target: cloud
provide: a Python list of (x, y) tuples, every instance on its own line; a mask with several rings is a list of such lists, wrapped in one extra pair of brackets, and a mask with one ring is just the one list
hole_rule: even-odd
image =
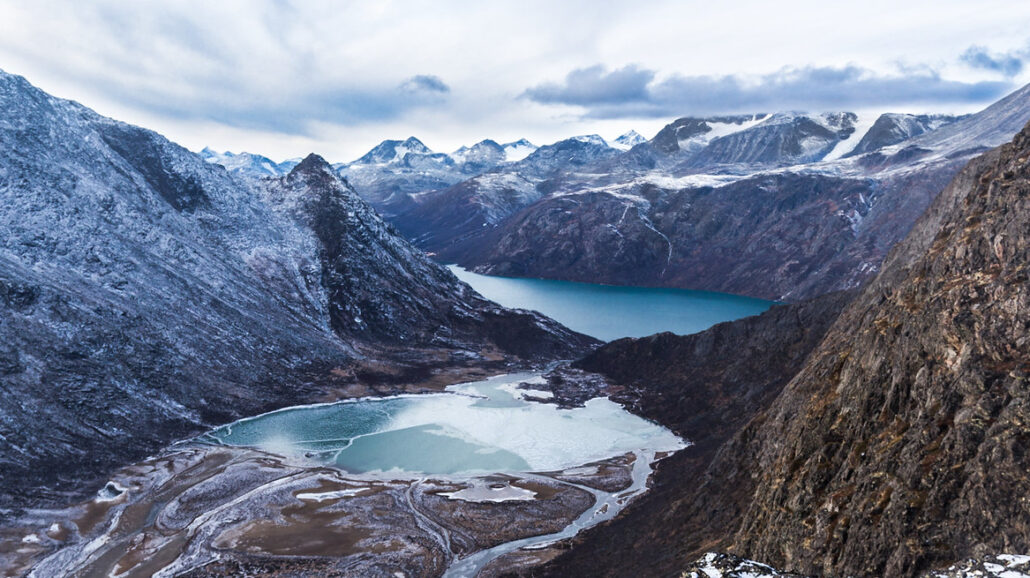
[(972, 45), (960, 57), (961, 61), (973, 68), (997, 72), (1008, 78), (1018, 75), (1024, 69), (1024, 60), (1030, 55), (1027, 50), (1017, 50), (1004, 53), (992, 53), (985, 47), (977, 45)]
[(525, 96), (537, 102), (571, 104), (583, 106), (604, 105), (633, 102), (642, 102), (648, 99), (648, 85), (654, 80), (655, 72), (632, 65), (609, 72), (602, 64), (587, 68), (574, 70), (567, 75), (563, 83), (547, 83), (525, 90)]
[(278, 132), (287, 135), (310, 136), (318, 123), (352, 126), (398, 120), (413, 110), (441, 105), (440, 89), (420, 87), (413, 90), (404, 83), (395, 87), (365, 86), (343, 83), (332, 83), (295, 90), (263, 91), (245, 84), (226, 85), (213, 89), (191, 91), (186, 98), (169, 99), (164, 90), (114, 82), (104, 87), (104, 91), (125, 104), (173, 119), (186, 120), (208, 120), (236, 128)]
[(440, 77), (433, 75), (417, 75), (408, 79), (401, 84), (401, 89), (411, 92), (432, 92), (445, 94), (450, 92), (450, 87), (442, 81)]
[(1011, 88), (1008, 82), (966, 82), (946, 79), (930, 68), (912, 68), (899, 75), (884, 75), (853, 65), (841, 67), (788, 67), (771, 74), (750, 77), (737, 75), (707, 76), (690, 76), (674, 75), (657, 81), (657, 72), (633, 65), (609, 72), (602, 66), (574, 70), (560, 83), (544, 83), (528, 89), (521, 96), (539, 103), (573, 105), (586, 109), (586, 116), (592, 118), (651, 117), (706, 114), (762, 112), (781, 110), (838, 110), (848, 108), (886, 107), (915, 104), (978, 103), (995, 99)]

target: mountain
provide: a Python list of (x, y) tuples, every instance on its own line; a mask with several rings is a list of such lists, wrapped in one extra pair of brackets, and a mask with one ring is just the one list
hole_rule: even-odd
[(507, 161), (507, 149), (490, 139), (479, 142), (471, 147), (462, 147), (450, 155), (460, 167), (462, 172), (468, 174), (478, 174)]
[(739, 522), (738, 487), (708, 488), (704, 474), (733, 436), (771, 404), (803, 366), (850, 300), (857, 294), (853, 291), (830, 294), (805, 302), (775, 306), (761, 315), (719, 324), (694, 335), (679, 336), (668, 333), (637, 339), (621, 339), (605, 345), (573, 364), (578, 369), (600, 374), (623, 391), (613, 398), (691, 441), (691, 445), (658, 463), (649, 490), (615, 520), (580, 534), (558, 559), (534, 575), (561, 576), (652, 576), (677, 575), (708, 549), (726, 548), (720, 540)]
[(505, 160), (508, 162), (514, 162), (522, 160), (537, 149), (538, 147), (525, 139), (521, 139), (501, 145), (505, 152)]
[(614, 148), (621, 150), (628, 150), (637, 145), (647, 142), (645, 138), (634, 130), (632, 130), (618, 137), (609, 144)]
[(779, 113), (771, 115), (751, 126), (710, 140), (708, 144), (680, 164), (693, 169), (718, 167), (724, 165), (747, 165), (749, 170), (763, 166), (786, 166), (822, 160), (841, 143), (853, 135), (856, 129), (857, 115), (849, 112), (839, 112), (811, 116), (793, 113)]
[(844, 156), (853, 156), (876, 151), (934, 130), (963, 118), (949, 115), (921, 115), (886, 113), (881, 115), (862, 137), (855, 147)]
[(409, 209), (414, 203), (412, 195), (445, 189), (457, 183), (529, 154), (535, 147), (525, 139), (502, 145), (488, 139), (469, 147), (462, 147), (450, 155), (433, 152), (414, 136), (404, 141), (390, 140), (382, 142), (356, 161), (333, 165), (339, 174), (348, 180), (362, 197), (388, 218)]
[[(1030, 510), (1012, 497), (1030, 494), (1030, 461), (1023, 448), (1028, 440), (1025, 424), (1030, 420), (1030, 334), (1030, 285), (1026, 274), (1030, 256), (1030, 130), (1023, 130), (1013, 142), (974, 161), (944, 190), (906, 239), (891, 254), (879, 276), (847, 310), (801, 372), (766, 413), (769, 421), (742, 434), (754, 433), (761, 471), (755, 492), (735, 539), (735, 548), (805, 572), (897, 575), (926, 569), (984, 553), (1030, 549)], [(803, 541), (811, 545), (803, 551), (795, 548)], [(789, 500), (790, 512), (778, 509)]]
[(433, 152), (414, 136), (403, 141), (387, 139), (354, 162), (334, 165), (338, 173), (354, 186), (362, 197), (385, 215), (392, 215), (400, 207), (404, 207), (409, 202), (408, 194), (413, 192), (442, 189), (465, 178), (454, 160), (449, 155)]
[(585, 135), (570, 138), (538, 148), (520, 161), (503, 165), (440, 191), (428, 192), (411, 197), (415, 203), (402, 212), (389, 215), (390, 220), (404, 234), (432, 252), (445, 251), (448, 246), (465, 239), (471, 239), (483, 232), (487, 226), (499, 224), (518, 211), (543, 198), (547, 190), (556, 185), (547, 181), (560, 176), (563, 171), (589, 167), (602, 160), (614, 157), (619, 151), (609, 146), (599, 135)]
[[(580, 366), (618, 376), (639, 391), (641, 412), (673, 425), (691, 417), (694, 402), (747, 408), (756, 389), (726, 393), (723, 383), (751, 383), (753, 369), (778, 350), (764, 347), (785, 335), (778, 352), (806, 357), (797, 372), (774, 359), (762, 380), (784, 380), (787, 384), (754, 412), (727, 413), (743, 425), (708, 453), (712, 457), (689, 463), (691, 448), (661, 464), (653, 490), (614, 524), (581, 534), (576, 546), (553, 562), (546, 575), (679, 574), (707, 551), (720, 550), (804, 575), (853, 576), (911, 576), (993, 554), (1027, 551), (1030, 546), (1030, 510), (1022, 497), (1030, 494), (1030, 456), (1026, 451), (1030, 418), (1030, 169), (1030, 125), (1010, 143), (976, 158), (939, 194), (905, 239), (892, 250), (879, 273), (836, 317), (814, 350), (798, 346), (790, 331), (777, 332), (760, 348), (751, 348), (752, 337), (724, 342), (714, 338), (725, 325), (678, 344), (670, 337), (610, 344), (581, 361)], [(679, 387), (692, 367), (706, 367), (714, 361), (713, 371), (678, 410)], [(734, 343), (751, 362), (724, 361), (725, 343)], [(710, 439), (707, 429), (700, 427), (685, 435)]]
[[(979, 113), (965, 117), (932, 117), (909, 119), (896, 115), (873, 120), (850, 113), (753, 115), (712, 119), (678, 119), (649, 141), (624, 152), (598, 148), (590, 155), (550, 158), (542, 170), (530, 162), (548, 146), (521, 162), (458, 184), (442, 192), (415, 196), (416, 206), (390, 218), (403, 233), (439, 258), (482, 273), (626, 285), (664, 286), (728, 292), (778, 300), (801, 300), (829, 292), (857, 287), (875, 275), (888, 250), (905, 235), (935, 196), (972, 156), (1011, 138), (1030, 118), (1030, 88), (1023, 88)], [(848, 155), (859, 144), (870, 149), (894, 139), (872, 133), (872, 127), (889, 121), (915, 134), (923, 125), (928, 131), (863, 154)]]
[(409, 154), (418, 156), (423, 155), (433, 155), (434, 153), (419, 140), (414, 137), (410, 137), (404, 141), (388, 140), (382, 142), (356, 161), (354, 163), (369, 165), (399, 163), (404, 161), (405, 157)]
[(672, 155), (682, 151), (689, 153), (700, 150), (715, 138), (729, 135), (756, 125), (769, 115), (740, 115), (734, 116), (702, 118), (686, 117), (680, 118), (665, 126), (650, 142), (651, 148), (663, 155)]
[(529, 363), (568, 356), (594, 342), (536, 314), (504, 309), (483, 299), (400, 237), (317, 156), (309, 156), (284, 177), (260, 180), (241, 178), (148, 130), (104, 118), (78, 104), (49, 96), (19, 77), (0, 72), (0, 253), (0, 507), (63, 502), (94, 492), (110, 468), (135, 461), (168, 444), (218, 424), (288, 405), (341, 396), (348, 386), (416, 382), (447, 368)]
[[(408, 208), (414, 203), (412, 195), (444, 189), (465, 179), (479, 175), (504, 164), (522, 160), (538, 148), (524, 138), (503, 145), (488, 139), (467, 147), (462, 147), (449, 155), (432, 151), (415, 136), (404, 140), (385, 140), (355, 161), (335, 164), (334, 169), (356, 189), (359, 195), (385, 215), (392, 216)], [(302, 159), (292, 159), (277, 163), (266, 157), (250, 153), (220, 153), (206, 147), (199, 154), (209, 162), (221, 165), (232, 173), (257, 178), (286, 176)]]
[(259, 178), (273, 176), (280, 176), (286, 174), (299, 163), (300, 159), (292, 159), (277, 163), (266, 157), (260, 155), (244, 152), (237, 154), (227, 152), (219, 153), (206, 147), (198, 154), (205, 160), (211, 163), (220, 165), (233, 173)]

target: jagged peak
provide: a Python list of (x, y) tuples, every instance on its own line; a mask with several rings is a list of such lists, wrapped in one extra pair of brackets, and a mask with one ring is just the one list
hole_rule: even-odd
[(471, 148), (475, 149), (478, 148), (492, 148), (499, 149), (503, 147), (495, 141), (491, 139), (485, 139), (473, 145)]
[(293, 178), (304, 175), (320, 175), (324, 174), (332, 176), (335, 176), (335, 172), (330, 164), (322, 157), (313, 152), (304, 157), (289, 173), (288, 178)]
[(432, 153), (432, 150), (416, 137), (410, 135), (401, 145), (407, 148), (411, 152), (422, 153), (427, 154)]
[(601, 146), (608, 146), (608, 142), (599, 135), (595, 134), (591, 134), (589, 135), (580, 135), (572, 137), (565, 140), (570, 141), (574, 141)]
[(646, 142), (646, 139), (635, 130), (631, 130), (616, 138), (616, 139), (609, 144), (615, 148), (618, 148), (622, 150), (627, 150), (639, 144)]

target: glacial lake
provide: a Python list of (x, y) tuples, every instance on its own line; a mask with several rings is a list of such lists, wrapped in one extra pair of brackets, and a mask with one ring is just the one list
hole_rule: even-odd
[(685, 443), (668, 430), (624, 410), (620, 405), (606, 398), (594, 398), (580, 408), (559, 409), (556, 405), (526, 401), (527, 394), (546, 399), (551, 393), (517, 388), (521, 382), (541, 382), (539, 374), (510, 374), (483, 381), (449, 386), (446, 393), (372, 398), (290, 408), (227, 424), (202, 436), (201, 441), (223, 445), (255, 447), (271, 453), (332, 466), (354, 474), (387, 474), (395, 476), (456, 475), (502, 472), (526, 472), (558, 470), (635, 451), (675, 451)]
[(665, 331), (681, 334), (697, 333), (719, 323), (762, 313), (776, 302), (721, 293), (676, 289), (616, 286), (538, 279), (494, 277), (473, 273), (451, 264), (449, 269), (483, 296), (506, 307), (535, 310), (556, 320), (569, 328), (605, 341), (626, 337), (641, 337)]

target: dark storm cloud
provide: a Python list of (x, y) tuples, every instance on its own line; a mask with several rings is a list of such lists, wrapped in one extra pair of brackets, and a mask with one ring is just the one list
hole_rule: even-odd
[(929, 68), (910, 69), (897, 76), (882, 75), (857, 66), (785, 68), (775, 73), (754, 77), (732, 75), (716, 76), (672, 76), (658, 81), (656, 72), (635, 65), (609, 71), (600, 65), (571, 71), (561, 83), (543, 83), (524, 91), (523, 97), (540, 103), (573, 105), (585, 108), (587, 116), (596, 118), (649, 117), (801, 109), (818, 110), (894, 106), (910, 104), (977, 103), (996, 99), (1011, 87), (1008, 82), (965, 82), (945, 79)]

